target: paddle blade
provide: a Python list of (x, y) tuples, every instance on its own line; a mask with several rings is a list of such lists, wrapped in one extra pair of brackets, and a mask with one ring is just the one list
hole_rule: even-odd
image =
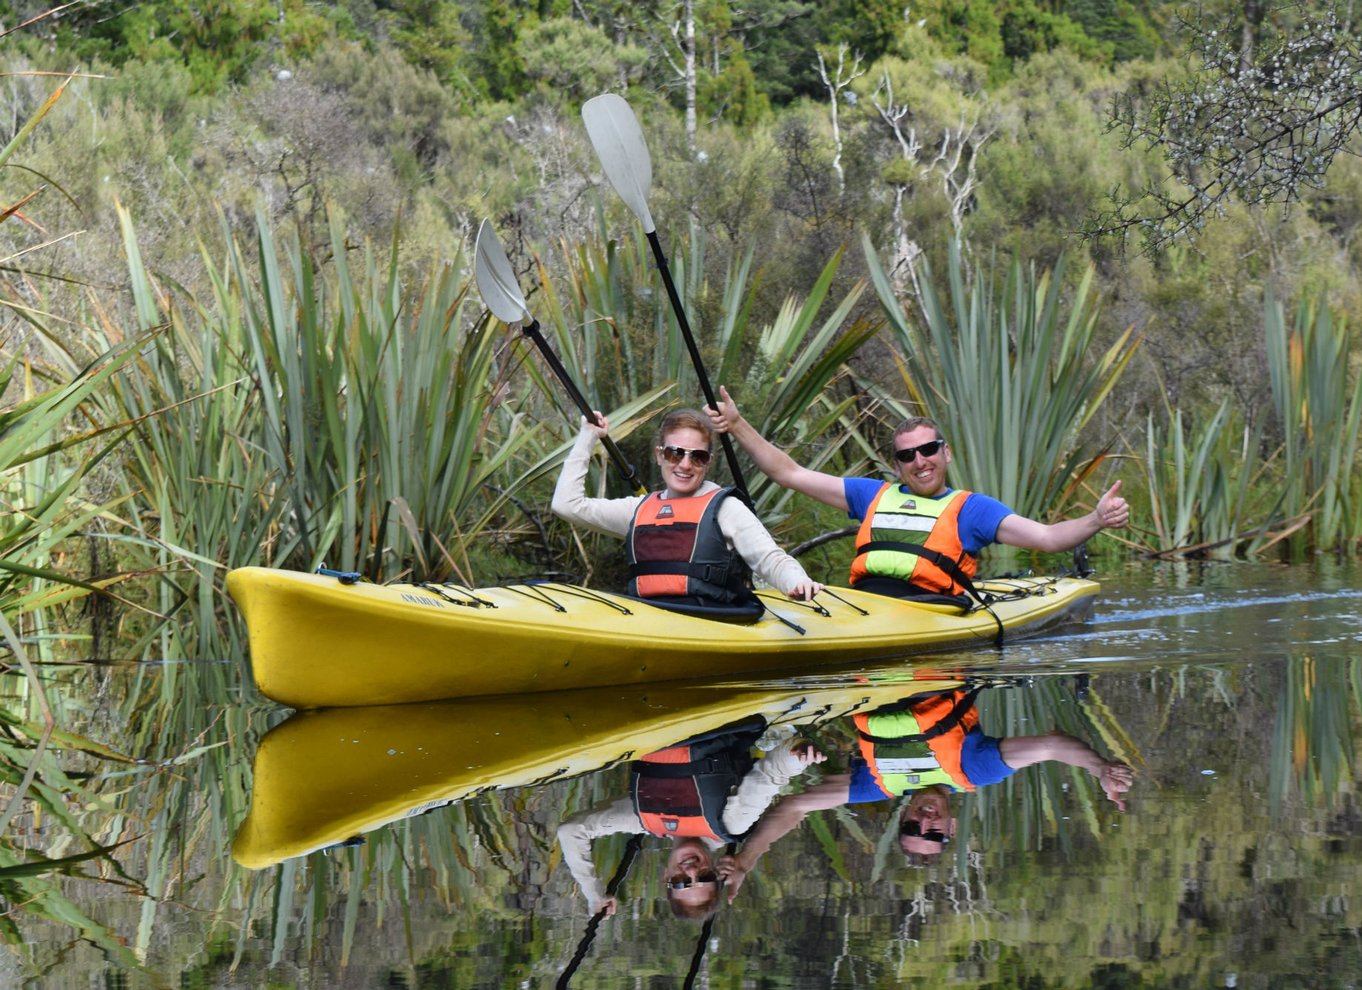
[(646, 234), (656, 230), (646, 201), (651, 187), (651, 161), (640, 125), (629, 104), (617, 94), (607, 93), (588, 100), (582, 107), (582, 116), (590, 140), (608, 180), (630, 209), (642, 222)]
[(485, 219), (480, 224), (475, 244), (475, 278), (479, 291), (486, 306), (496, 317), (506, 323), (529, 322), (531, 318), (510, 262), (489, 221)]

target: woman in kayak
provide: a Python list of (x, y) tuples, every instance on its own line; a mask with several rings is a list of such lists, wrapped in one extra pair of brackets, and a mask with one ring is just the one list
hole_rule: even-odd
[(664, 605), (749, 611), (756, 602), (748, 581), (749, 572), (794, 600), (810, 600), (822, 589), (793, 557), (783, 551), (741, 498), (728, 497), (734, 492), (705, 478), (711, 461), (714, 432), (707, 419), (694, 409), (670, 411), (661, 422), (654, 454), (665, 488), (649, 494), (609, 499), (588, 497), (585, 493), (586, 470), (597, 442), (608, 433), (608, 422), (597, 412), (599, 426), (584, 419), (574, 446), (565, 461), (552, 500), (552, 511), (566, 520), (625, 538), (630, 571), (629, 594)]

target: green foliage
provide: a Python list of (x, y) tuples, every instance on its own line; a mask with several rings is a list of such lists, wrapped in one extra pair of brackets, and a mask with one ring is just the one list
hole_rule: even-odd
[(1024, 516), (1042, 518), (1059, 516), (1107, 454), (1109, 439), (1096, 452), (1082, 438), (1082, 430), (1114, 389), (1135, 349), (1130, 330), (1101, 352), (1094, 347), (1098, 308), (1090, 296), (1094, 272), (1089, 268), (1071, 297), (1065, 295), (1062, 258), (1055, 271), (1040, 273), (1014, 258), (1001, 285), (992, 267), (971, 275), (965, 268), (958, 245), (952, 248), (945, 278), (948, 294), (940, 296), (929, 264), (922, 272), (919, 319), (904, 312), (868, 241), (865, 250), (882, 306), (895, 338), (902, 383), (911, 405), (885, 393), (881, 399), (902, 418), (918, 413), (938, 421), (958, 460), (956, 485), (992, 494)]
[(726, 60), (722, 71), (716, 75), (705, 73), (697, 84), (697, 102), (703, 115), (712, 120), (723, 120), (740, 128), (750, 130), (771, 115), (771, 102), (761, 87), (750, 61), (740, 53), (735, 53)]
[(1129, 0), (1067, 0), (1061, 6), (1063, 14), (1082, 28), (1088, 37), (1108, 47), (1114, 60), (1118, 62), (1154, 58), (1165, 47), (1148, 16)]
[(571, 18), (555, 18), (525, 29), (522, 41), (526, 77), (546, 97), (575, 106), (604, 91), (639, 77), (647, 60), (647, 52), (639, 46), (613, 44), (604, 31)]
[[(473, 32), (479, 42), (472, 48), (469, 59), (473, 75), (483, 93), (495, 100), (509, 100), (524, 94), (528, 77), (526, 61), (517, 32), (520, 15), (513, 0), (483, 0), (475, 6), (478, 16)], [(580, 50), (575, 54), (579, 61), (588, 60), (589, 56)]]
[(1283, 441), (1283, 510), (1289, 518), (1310, 512), (1307, 546), (1320, 550), (1357, 545), (1362, 539), (1362, 498), (1355, 466), (1358, 460), (1359, 425), (1362, 421), (1362, 375), (1351, 374), (1348, 358), (1352, 351), (1346, 321), (1335, 318), (1325, 297), (1302, 298), (1296, 310), (1294, 325), (1288, 328), (1281, 303), (1269, 292), (1264, 301), (1265, 330), (1273, 399)]
[(219, 0), (191, 5), (165, 0), (138, 2), (114, 0), (105, 3), (72, 5), (52, 27), (58, 46), (83, 60), (119, 65), (131, 62), (175, 61), (187, 68), (193, 92), (216, 92), (226, 84), (243, 82), (265, 54), (268, 44), (278, 45), (294, 57), (314, 52), (325, 38), (325, 21), (300, 0)]
[(1250, 519), (1249, 494), (1257, 479), (1247, 454), (1258, 449), (1262, 429), (1261, 418), (1255, 431), (1232, 418), (1229, 400), (1223, 402), (1209, 421), (1188, 426), (1181, 410), (1172, 410), (1166, 428), (1150, 415), (1146, 428), (1146, 455), (1144, 461), (1148, 482), (1148, 507), (1155, 551), (1161, 555), (1186, 553), (1199, 556), (1228, 557), (1240, 551), (1250, 552), (1264, 541), (1263, 518)]

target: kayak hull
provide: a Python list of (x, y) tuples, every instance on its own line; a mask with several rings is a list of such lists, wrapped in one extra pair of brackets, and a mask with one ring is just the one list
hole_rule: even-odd
[(931, 651), (986, 646), (1081, 618), (1100, 591), (1097, 583), (1075, 578), (1020, 578), (980, 583), (982, 587), (1005, 596), (988, 609), (965, 614), (953, 606), (915, 603), (835, 587), (820, 595), (814, 607), (763, 591), (767, 612), (757, 623), (736, 624), (674, 613), (633, 599), (558, 583), (474, 589), (448, 585), (343, 584), (334, 577), (250, 566), (229, 572), (226, 586), (246, 621), (253, 678), (262, 695), (294, 708), (378, 705), (490, 695), (521, 694), (770, 672), (789, 672), (814, 666), (896, 658)]

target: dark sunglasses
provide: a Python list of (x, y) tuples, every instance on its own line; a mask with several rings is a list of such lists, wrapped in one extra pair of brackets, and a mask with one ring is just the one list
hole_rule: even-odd
[(683, 890), (699, 884), (714, 883), (719, 879), (717, 874), (712, 871), (703, 871), (694, 878), (682, 877), (678, 879), (670, 879), (666, 881), (666, 885), (669, 890)]
[(949, 843), (949, 838), (945, 833), (935, 829), (921, 830), (921, 823), (915, 820), (906, 820), (901, 823), (900, 834), (906, 837), (916, 837), (928, 841), (944, 845)]
[(946, 441), (937, 439), (917, 446), (895, 450), (894, 457), (901, 463), (911, 463), (919, 453), (925, 458), (937, 454)]
[(666, 445), (658, 448), (667, 462), (674, 465), (681, 463), (688, 455), (692, 464), (698, 467), (705, 467), (711, 459), (711, 452), (707, 449), (690, 449), (672, 445)]

